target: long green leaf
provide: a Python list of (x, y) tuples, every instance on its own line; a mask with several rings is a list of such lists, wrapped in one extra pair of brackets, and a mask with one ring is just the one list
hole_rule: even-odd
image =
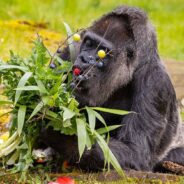
[(102, 128), (100, 128), (96, 130), (99, 134), (103, 134), (116, 129), (122, 126), (123, 125), (111, 125), (113, 126), (109, 126)]
[(113, 114), (122, 115), (126, 115), (130, 113), (133, 113), (128, 111), (116, 109), (112, 109), (99, 107), (91, 107), (92, 109), (100, 111), (109, 113)]
[(45, 87), (42, 81), (37, 79), (35, 79), (37, 84), (39, 88), (40, 93), (44, 94), (48, 94), (48, 92)]
[(18, 124), (18, 131), (17, 129), (19, 136), (20, 136), (22, 132), (22, 130), (25, 120), (26, 110), (26, 106), (24, 105), (20, 105), (18, 112), (18, 122), (17, 120)]
[(52, 99), (51, 96), (42, 96), (41, 99), (44, 104), (44, 105), (48, 105), (49, 100)]
[(88, 119), (90, 128), (92, 132), (93, 135), (94, 128), (95, 130), (96, 120), (96, 116), (94, 110), (89, 107), (85, 107), (87, 111), (88, 115)]
[(65, 107), (62, 107), (64, 111), (63, 114), (63, 121), (65, 121), (69, 119), (70, 119), (75, 116), (75, 112)]
[(24, 72), (26, 72), (28, 69), (25, 67), (14, 65), (1, 65), (0, 67), (0, 71), (6, 69), (16, 69), (20, 70)]
[(87, 130), (86, 131), (86, 145), (88, 149), (91, 149), (92, 145), (92, 140), (91, 140)]
[(107, 144), (109, 141), (110, 137), (109, 132), (107, 126), (107, 125), (104, 119), (101, 115), (102, 114), (97, 113), (99, 112), (94, 111), (96, 117), (101, 123), (102, 121), (102, 123), (105, 127), (104, 128), (106, 129), (107, 135)]
[[(22, 77), (19, 82), (17, 86), (17, 88), (19, 88), (24, 87), (30, 77), (31, 77), (32, 73), (33, 72), (26, 72)], [(23, 91), (17, 90), (16, 91), (14, 105), (16, 104), (22, 92)]]
[(104, 126), (108, 127), (107, 126), (106, 123), (104, 119), (98, 112), (94, 111), (95, 115), (98, 120), (104, 124)]
[(28, 120), (26, 121), (28, 121), (34, 116), (43, 108), (44, 104), (42, 101), (41, 102), (37, 104), (37, 105), (31, 114)]
[(54, 112), (49, 110), (48, 108), (45, 113), (47, 115), (55, 119), (58, 117), (58, 114)]
[(84, 151), (86, 143), (86, 125), (84, 120), (77, 118), (76, 120), (77, 126), (77, 130), (78, 142), (78, 146), (80, 158), (81, 158), (82, 155)]
[(18, 151), (15, 151), (11, 157), (9, 159), (6, 164), (8, 165), (12, 165), (15, 164), (16, 160), (19, 158), (20, 150), (16, 150)]
[(68, 43), (70, 51), (70, 58), (72, 62), (74, 62), (75, 56), (75, 48), (73, 44), (72, 32), (70, 27), (67, 23), (63, 22), (64, 25), (68, 36)]
[(105, 157), (106, 157), (105, 159), (109, 161), (118, 173), (120, 176), (124, 176), (124, 173), (119, 163), (116, 158), (112, 152), (103, 138), (95, 131), (94, 132), (94, 133), (97, 139), (97, 141), (103, 152)]
[(28, 91), (39, 91), (40, 90), (38, 86), (25, 86), (23, 87), (15, 88), (14, 90)]

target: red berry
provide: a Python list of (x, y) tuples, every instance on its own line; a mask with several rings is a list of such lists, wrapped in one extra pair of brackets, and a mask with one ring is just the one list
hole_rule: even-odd
[(79, 68), (75, 68), (73, 71), (74, 75), (78, 76), (79, 74), (80, 76), (81, 70)]

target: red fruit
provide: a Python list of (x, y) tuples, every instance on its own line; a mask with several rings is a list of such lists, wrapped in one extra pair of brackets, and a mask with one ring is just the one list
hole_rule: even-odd
[(63, 177), (58, 177), (56, 181), (52, 182), (47, 183), (49, 184), (75, 184), (74, 180), (68, 177), (67, 177), (61, 176)]
[(73, 74), (77, 76), (80, 75), (81, 71), (79, 68), (75, 68), (73, 71)]
[(60, 184), (75, 184), (74, 180), (68, 177), (63, 177), (65, 176), (61, 177), (58, 177), (56, 181), (57, 182)]

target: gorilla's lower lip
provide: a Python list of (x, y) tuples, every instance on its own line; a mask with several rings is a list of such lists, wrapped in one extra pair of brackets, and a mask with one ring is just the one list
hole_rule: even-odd
[(81, 91), (85, 88), (82, 87), (76, 87), (77, 90)]
[(76, 87), (74, 91), (74, 92), (79, 93), (84, 93), (87, 89), (83, 87)]

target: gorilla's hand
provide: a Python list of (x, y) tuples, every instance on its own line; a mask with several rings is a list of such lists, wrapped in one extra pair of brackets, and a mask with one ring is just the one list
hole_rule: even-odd
[(65, 158), (63, 159), (67, 159), (66, 157), (70, 158), (70, 155), (77, 154), (78, 147), (77, 142), (77, 137), (75, 136), (70, 136), (62, 134), (58, 131), (54, 131), (50, 126), (49, 128), (45, 129), (42, 130), (41, 139), (42, 139), (41, 141), (46, 145), (53, 148), (58, 152)]

